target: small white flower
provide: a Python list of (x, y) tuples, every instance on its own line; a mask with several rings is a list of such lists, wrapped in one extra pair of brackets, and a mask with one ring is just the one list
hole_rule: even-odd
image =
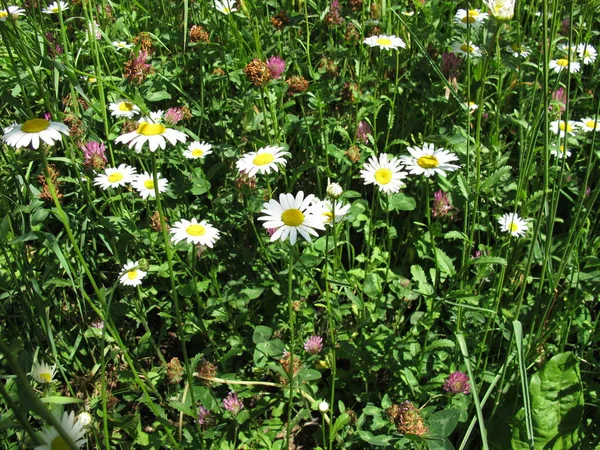
[(582, 43), (577, 46), (577, 52), (579, 56), (583, 61), (584, 65), (588, 65), (594, 63), (596, 59), (597, 55), (597, 51), (595, 47), (586, 43)]
[(484, 0), (484, 4), (489, 8), (493, 16), (500, 20), (511, 20), (514, 14), (515, 2), (517, 0)]
[(188, 146), (187, 150), (185, 150), (183, 154), (186, 158), (191, 159), (202, 159), (207, 155), (212, 153), (212, 145), (205, 142), (194, 141)]
[(217, 10), (222, 13), (227, 15), (233, 12), (237, 11), (237, 9), (233, 6), (235, 6), (236, 0), (214, 0), (214, 5)]
[[(132, 183), (132, 187), (137, 190), (140, 195), (143, 199), (150, 197), (155, 197), (155, 193), (154, 182), (153, 176), (147, 172), (142, 173), (144, 174), (137, 175), (133, 177)], [(167, 189), (168, 182), (166, 178), (160, 178), (161, 173), (157, 173), (158, 189), (159, 193), (164, 193)]]
[(133, 44), (130, 44), (125, 41), (113, 41), (112, 43), (114, 47), (115, 47), (117, 51), (121, 49), (129, 49), (133, 47)]
[(585, 132), (600, 131), (600, 121), (594, 118), (588, 118), (590, 117), (586, 118), (582, 118), (579, 122), (576, 122), (576, 124), (581, 130)]
[(149, 117), (152, 122), (157, 123), (162, 123), (164, 115), (164, 111), (162, 110), (157, 110), (159, 111), (151, 112), (149, 113)]
[(363, 42), (371, 47), (377, 47), (390, 50), (391, 49), (406, 48), (405, 42), (400, 38), (393, 35), (377, 35), (366, 38)]
[(105, 168), (105, 173), (97, 175), (94, 179), (94, 184), (99, 186), (105, 190), (111, 187), (116, 188), (132, 182), (136, 172), (135, 168), (122, 163), (116, 168)]
[(507, 51), (511, 53), (513, 57), (518, 58), (527, 58), (531, 53), (530, 49), (525, 46), (514, 43), (515, 44), (508, 45), (506, 48)]
[[(67, 434), (73, 442), (78, 450), (88, 441), (84, 439), (85, 433), (85, 425), (75, 418), (73, 410), (69, 413), (63, 412), (62, 417), (60, 420), (61, 427)], [(40, 437), (43, 442), (42, 445), (36, 446), (34, 450), (67, 450), (71, 448), (64, 439), (54, 427), (49, 427), (44, 430)]]
[(505, 213), (498, 221), (501, 226), (501, 231), (510, 233), (513, 236), (518, 237), (525, 236), (528, 229), (527, 222), (514, 213)]
[(39, 363), (36, 361), (34, 361), (31, 371), (31, 375), (34, 380), (41, 384), (48, 384), (52, 382), (56, 373), (56, 365), (51, 366), (48, 364), (43, 362)]
[(488, 13), (482, 13), (480, 9), (471, 9), (467, 10), (463, 9), (459, 9), (454, 17), (454, 22), (463, 28), (467, 28), (468, 24), (472, 24), (470, 25), (475, 28), (479, 28), (488, 17)]
[(328, 180), (328, 184), (326, 190), (327, 194), (332, 198), (336, 199), (340, 197), (343, 193), (343, 189), (342, 188), (339, 184), (335, 182), (331, 183), (329, 179)]
[(472, 112), (477, 110), (478, 109), (478, 105), (475, 103), (471, 101), (469, 101), (465, 103), (465, 106)]
[(273, 146), (266, 146), (268, 147), (261, 148), (256, 152), (250, 152), (245, 154), (236, 162), (236, 166), (240, 172), (243, 172), (250, 177), (254, 176), (258, 173), (267, 174), (273, 171), (277, 172), (279, 168), (278, 164), (285, 166), (287, 162), (284, 156), (290, 155), (290, 153), (285, 151), (283, 147)]
[(147, 272), (143, 271), (139, 268), (139, 261), (132, 262), (130, 261), (124, 265), (121, 271), (121, 275), (119, 280), (122, 285), (129, 286), (137, 286), (142, 284), (142, 280), (147, 274)]
[[(187, 134), (164, 126), (151, 118), (144, 117), (138, 122), (138, 127), (135, 131), (121, 135), (115, 139), (115, 143), (120, 143), (129, 144), (129, 148), (134, 148), (137, 153), (141, 152), (143, 145), (148, 142), (150, 151), (153, 152), (159, 147), (164, 150), (166, 146), (166, 141), (169, 141), (172, 145), (176, 145), (178, 141), (183, 142), (187, 141)], [(158, 113), (154, 113), (156, 116)]]
[(315, 203), (311, 207), (312, 213), (316, 215), (322, 215), (324, 223), (329, 226), (343, 221), (351, 206), (348, 204), (344, 205), (341, 201), (332, 201), (328, 199), (322, 200), (316, 199)]
[(561, 144), (560, 146), (556, 144), (552, 144), (552, 148), (550, 152), (551, 155), (560, 159), (565, 158), (567, 158), (571, 156), (571, 152), (569, 149), (565, 149), (565, 145)]
[(131, 102), (122, 99), (118, 99), (114, 102), (109, 104), (109, 108), (112, 116), (118, 117), (122, 117), (131, 118), (135, 115), (140, 114), (140, 108)]
[(176, 222), (171, 228), (170, 233), (173, 234), (170, 240), (176, 244), (184, 240), (190, 243), (203, 245), (212, 248), (214, 244), (220, 237), (220, 232), (205, 220), (198, 222), (196, 218), (192, 218), (191, 221), (184, 219)]
[(77, 421), (85, 426), (89, 425), (92, 421), (92, 417), (90, 413), (83, 411), (85, 412), (81, 412), (77, 417)]
[(329, 411), (329, 404), (325, 401), (323, 401), (319, 403), (318, 407), (320, 412), (325, 413)]
[(433, 144), (424, 143), (422, 148), (416, 147), (417, 148), (409, 147), (407, 149), (411, 156), (401, 156), (400, 160), (406, 167), (410, 174), (423, 175), (429, 177), (437, 173), (438, 174), (445, 177), (447, 171), (454, 171), (460, 168), (460, 165), (450, 164), (450, 162), (459, 160), (456, 155), (442, 148), (435, 149)]
[(61, 133), (67, 136), (69, 135), (69, 128), (64, 124), (36, 118), (28, 120), (22, 124), (14, 124), (4, 130), (5, 134), (2, 137), (2, 141), (15, 148), (26, 147), (30, 145), (35, 149), (39, 148), (40, 140), (51, 146), (62, 139)]
[(579, 62), (573, 61), (569, 62), (569, 60), (565, 58), (561, 58), (557, 59), (551, 60), (549, 64), (549, 68), (554, 70), (556, 74), (559, 73), (563, 70), (569, 68), (570, 73), (575, 73), (579, 72), (581, 65)]
[(472, 57), (481, 57), (482, 54), (478, 46), (470, 42), (465, 42), (457, 41), (452, 44), (452, 51), (458, 55), (465, 56), (469, 55)]
[(570, 120), (566, 122), (562, 120), (557, 120), (550, 122), (550, 129), (554, 134), (558, 134), (562, 137), (565, 137), (567, 133), (574, 136), (577, 127), (580, 123)]
[(8, 8), (6, 9), (1, 9), (0, 12), (0, 22), (5, 22), (8, 17), (10, 16), (13, 20), (17, 20), (19, 16), (23, 16), (25, 12), (25, 10), (20, 8), (17, 6), (8, 6)]
[(60, 12), (58, 11), (65, 11), (69, 9), (69, 5), (65, 2), (61, 0), (62, 1), (52, 3), (46, 8), (42, 9), (42, 12), (46, 14), (56, 14)]
[(398, 192), (405, 185), (402, 180), (408, 176), (406, 172), (401, 171), (402, 167), (401, 161), (396, 156), (389, 159), (389, 155), (382, 153), (378, 158), (371, 156), (368, 162), (364, 166), (360, 173), (366, 184), (376, 184), (382, 192), (389, 194)]

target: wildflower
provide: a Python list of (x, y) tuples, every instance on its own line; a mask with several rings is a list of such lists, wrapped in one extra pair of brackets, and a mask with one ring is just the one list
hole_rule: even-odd
[(65, 11), (69, 9), (69, 5), (65, 2), (61, 0), (59, 2), (55, 2), (51, 4), (46, 8), (42, 8), (42, 12), (46, 14), (55, 14), (60, 12), (58, 11)]
[(323, 347), (323, 339), (319, 336), (314, 335), (307, 338), (304, 344), (304, 350), (308, 353), (312, 355), (318, 354), (322, 351)]
[(281, 75), (285, 70), (286, 65), (284, 59), (278, 56), (272, 56), (265, 62), (270, 72), (273, 79), (277, 79), (281, 78)]
[(121, 275), (119, 280), (122, 285), (129, 286), (138, 286), (142, 284), (142, 280), (148, 273), (140, 269), (138, 261), (132, 262), (130, 261), (124, 265), (121, 271)]
[(270, 21), (273, 27), (279, 30), (281, 30), (288, 24), (290, 20), (287, 14), (284, 10), (281, 10), (281, 11), (272, 17), (271, 17)]
[(131, 118), (135, 115), (140, 114), (140, 108), (131, 102), (122, 99), (118, 99), (114, 102), (110, 103), (109, 107), (112, 116), (118, 117), (122, 117)]
[(342, 187), (337, 183), (335, 182), (331, 183), (329, 179), (328, 180), (328, 184), (326, 190), (328, 196), (334, 199), (338, 198), (342, 195), (343, 191)]
[(582, 131), (587, 132), (596, 131), (600, 131), (600, 122), (595, 118), (584, 118), (577, 122), (576, 123), (576, 124)]
[(580, 123), (570, 120), (566, 122), (562, 120), (558, 120), (550, 122), (550, 129), (554, 134), (558, 134), (561, 137), (565, 137), (567, 133), (573, 136), (575, 133), (576, 128)]
[(169, 233), (173, 234), (171, 240), (175, 245), (184, 240), (185, 240), (189, 243), (205, 245), (206, 246), (212, 248), (214, 244), (220, 237), (220, 232), (205, 220), (198, 222), (196, 218), (192, 218), (191, 221), (185, 219), (175, 222)]
[(135, 168), (122, 163), (116, 168), (106, 168), (104, 174), (100, 174), (95, 177), (94, 184), (100, 186), (105, 190), (111, 187), (115, 188), (132, 182), (136, 172)]
[(152, 55), (154, 50), (152, 36), (147, 32), (144, 31), (139, 33), (136, 37), (133, 38), (133, 43), (140, 46), (140, 51), (145, 53), (147, 57), (148, 56)]
[[(557, 107), (560, 111), (561, 114), (565, 111), (567, 102), (568, 101), (566, 93), (566, 91), (563, 87), (559, 87), (558, 89), (552, 92), (552, 102), (554, 102), (558, 103)], [(552, 105), (548, 108), (551, 110), (553, 106)]]
[(489, 8), (493, 16), (500, 20), (511, 20), (514, 14), (515, 2), (517, 0), (483, 0), (485, 5)]
[(597, 50), (591, 45), (586, 43), (582, 43), (577, 46), (577, 52), (579, 56), (583, 61), (583, 65), (588, 65), (594, 63), (596, 59), (597, 55)]
[(341, 8), (338, 0), (333, 0), (329, 6), (329, 10), (325, 16), (325, 20), (328, 25), (331, 26), (341, 25), (345, 20), (341, 16)]
[(202, 26), (198, 25), (193, 25), (190, 30), (189, 33), (190, 38), (191, 42), (203, 42), (207, 43), (210, 42), (210, 38), (208, 33)]
[(84, 411), (79, 414), (76, 419), (78, 423), (82, 424), (84, 427), (88, 425), (92, 422), (92, 417), (89, 413)]
[(8, 6), (8, 8), (6, 9), (1, 9), (0, 12), (0, 22), (5, 22), (8, 17), (10, 16), (13, 20), (17, 20), (19, 16), (23, 16), (25, 12), (25, 10), (16, 6)]
[(525, 46), (515, 43), (513, 44), (506, 46), (506, 50), (512, 54), (514, 58), (527, 58), (531, 53), (531, 51)]
[(313, 207), (315, 214), (322, 214), (325, 225), (331, 225), (334, 223), (338, 223), (342, 221), (350, 209), (350, 205), (345, 205), (341, 202), (333, 202), (327, 198), (326, 200), (318, 201), (313, 205)]
[(117, 51), (121, 49), (129, 49), (133, 47), (133, 44), (130, 44), (124, 41), (113, 41), (112, 43), (114, 47), (115, 47)]
[(456, 79), (460, 74), (460, 68), (462, 64), (462, 59), (453, 53), (444, 53), (442, 56), (441, 72), (450, 80), (452, 78)]
[(184, 117), (184, 113), (182, 108), (176, 107), (172, 107), (174, 108), (169, 108), (164, 115), (164, 119), (165, 123), (172, 125), (174, 125), (181, 121)]
[(368, 163), (365, 163), (364, 168), (361, 172), (361, 177), (365, 180), (365, 184), (377, 184), (380, 190), (385, 193), (393, 193), (397, 192), (406, 185), (401, 181), (408, 176), (406, 172), (401, 171), (402, 165), (401, 161), (396, 157), (389, 158), (388, 154), (382, 153), (378, 158), (371, 156)]
[(285, 81), (288, 85), (288, 91), (293, 94), (294, 93), (300, 93), (308, 89), (308, 81), (304, 77), (300, 76), (292, 76)]
[(386, 411), (391, 421), (402, 434), (414, 434), (420, 436), (425, 435), (429, 430), (425, 425), (419, 409), (414, 406), (411, 401), (406, 401), (399, 405), (393, 405), (389, 408)]
[(107, 160), (105, 153), (106, 149), (104, 144), (94, 141), (90, 141), (84, 144), (81, 144), (80, 148), (83, 150), (84, 161), (84, 165), (89, 168), (96, 170), (102, 170), (106, 166)]
[[(61, 428), (62, 428), (73, 442), (78, 450), (79, 449), (88, 441), (83, 438), (85, 434), (85, 424), (76, 419), (73, 411), (69, 412), (71, 413), (64, 412), (60, 421)], [(65, 440), (53, 426), (44, 430), (40, 437), (43, 442), (43, 445), (36, 446), (34, 450), (56, 450), (69, 449), (70, 447)]]
[(152, 65), (146, 62), (150, 53), (146, 50), (140, 50), (137, 57), (128, 61), (125, 65), (124, 70), (124, 77), (135, 83), (140, 84), (147, 78), (147, 76), (153, 72)]
[[(150, 197), (156, 197), (154, 181), (152, 174), (145, 172), (143, 174), (135, 176), (132, 181), (132, 187), (137, 190), (140, 195), (143, 199)], [(160, 193), (166, 192), (167, 188), (168, 182), (166, 178), (160, 178), (161, 173), (157, 173), (158, 191)]]
[(194, 141), (189, 145), (187, 150), (185, 150), (183, 154), (186, 158), (190, 159), (194, 159), (203, 158), (207, 155), (212, 153), (212, 145), (205, 142)]
[(445, 177), (447, 171), (453, 171), (459, 169), (460, 165), (451, 164), (449, 162), (459, 160), (456, 155), (442, 148), (435, 149), (433, 144), (424, 143), (422, 148), (417, 148), (408, 147), (407, 149), (411, 156), (401, 156), (400, 159), (409, 171), (410, 174), (423, 175), (429, 177), (437, 173)]
[(463, 28), (467, 28), (468, 24), (476, 28), (480, 27), (483, 23), (488, 17), (488, 13), (482, 13), (480, 9), (471, 9), (467, 10), (463, 9), (459, 9), (455, 15), (454, 22)]
[(498, 221), (501, 226), (501, 232), (509, 232), (512, 236), (519, 237), (524, 236), (528, 228), (527, 222), (514, 213), (505, 213)]
[(154, 123), (161, 123), (163, 122), (164, 112), (163, 110), (157, 110), (159, 111), (150, 112), (149, 115), (149, 119)]
[(314, 195), (310, 195), (305, 198), (303, 191), (299, 191), (295, 197), (289, 193), (283, 193), (279, 195), (279, 201), (272, 199), (268, 202), (264, 203), (261, 212), (267, 215), (258, 218), (258, 220), (265, 221), (263, 225), (266, 229), (276, 229), (270, 240), (272, 242), (280, 239), (284, 242), (289, 236), (292, 246), (296, 242), (298, 233), (307, 240), (311, 242), (311, 235), (317, 236), (315, 229), (323, 230), (325, 226), (324, 221), (322, 216), (315, 213), (310, 207), (314, 199)]
[(188, 139), (185, 133), (166, 127), (162, 124), (155, 121), (147, 117), (143, 117), (140, 121), (136, 130), (132, 132), (121, 135), (115, 139), (115, 143), (120, 143), (129, 144), (129, 149), (134, 147), (137, 153), (141, 152), (142, 146), (148, 141), (150, 151), (153, 152), (159, 147), (164, 150), (166, 146), (167, 139), (172, 145), (176, 145), (178, 141), (184, 142)]
[(237, 11), (237, 9), (233, 6), (235, 6), (236, 0), (214, 0), (214, 5), (217, 10), (222, 13), (227, 15), (233, 12)]
[(48, 364), (43, 362), (39, 363), (36, 361), (34, 361), (31, 371), (31, 375), (33, 379), (37, 382), (41, 384), (48, 384), (52, 382), (56, 373), (56, 365), (51, 366)]
[(329, 404), (325, 401), (323, 401), (319, 403), (318, 408), (321, 413), (325, 413), (329, 411)]
[(465, 105), (468, 109), (471, 112), (475, 111), (478, 109), (478, 105), (475, 103), (471, 101), (469, 101), (465, 103)]
[(361, 157), (360, 149), (358, 146), (354, 145), (349, 148), (349, 149), (345, 151), (345, 156), (353, 163), (355, 163), (359, 161)]
[(449, 199), (448, 194), (440, 189), (434, 193), (433, 207), (431, 212), (434, 217), (444, 217), (450, 215), (452, 210), (456, 208), (451, 204)]
[(382, 49), (391, 49), (406, 48), (406, 44), (402, 39), (397, 37), (393, 35), (375, 35), (367, 38), (362, 42), (366, 44), (371, 47), (378, 47)]
[(452, 373), (444, 383), (443, 388), (446, 392), (453, 394), (457, 394), (461, 393), (466, 395), (470, 394), (470, 390), (471, 388), (468, 377), (465, 373), (458, 371)]
[[(48, 166), (48, 173), (50, 177), (50, 183), (53, 185), (56, 197), (59, 201), (62, 200), (63, 195), (60, 191), (60, 180), (59, 182), (60, 173), (54, 165), (50, 164)], [(42, 187), (41, 191), (38, 195), (40, 199), (48, 203), (53, 203), (53, 197), (46, 176), (42, 174), (38, 176), (38, 181)]]
[(28, 120), (22, 124), (16, 124), (2, 136), (2, 141), (15, 148), (27, 147), (31, 144), (34, 149), (38, 148), (40, 143), (40, 139), (48, 145), (53, 146), (55, 142), (61, 140), (61, 133), (68, 136), (69, 134), (69, 128), (64, 124), (43, 119), (36, 118)]
[(230, 412), (235, 415), (236, 414), (243, 409), (244, 406), (242, 402), (238, 397), (236, 393), (232, 391), (230, 391), (226, 398), (223, 399), (223, 405), (224, 409)]
[(356, 131), (356, 140), (366, 145), (369, 141), (369, 136), (373, 131), (371, 127), (367, 121), (361, 120), (358, 124)]
[(452, 44), (452, 51), (458, 55), (465, 56), (469, 55), (472, 57), (481, 57), (482, 54), (478, 46), (470, 42), (465, 42), (457, 41)]
[(91, 323), (92, 328), (100, 329), (100, 330), (104, 329), (104, 322), (100, 319), (98, 319)]
[(100, 25), (98, 24), (96, 20), (93, 20), (95, 21), (89, 23), (88, 28), (90, 32), (90, 34), (93, 34), (96, 40), (98, 40), (102, 39), (102, 34), (100, 29)]
[(184, 372), (184, 368), (180, 361), (178, 357), (173, 357), (167, 364), (167, 377), (170, 384), (177, 384), (181, 382), (183, 378)]
[(199, 406), (197, 410), (198, 422), (199, 425), (204, 425), (208, 422), (210, 413), (204, 406)]
[(570, 73), (575, 73), (579, 72), (581, 65), (579, 62), (574, 61), (570, 61), (564, 58), (557, 59), (551, 60), (549, 64), (549, 68), (554, 70), (556, 73), (560, 73), (564, 69), (569, 68)]
[(571, 156), (571, 152), (570, 150), (565, 148), (565, 145), (561, 144), (562, 145), (553, 144), (550, 153), (553, 156), (559, 158), (557, 159), (567, 158)]
[(244, 172), (251, 177), (258, 173), (267, 174), (273, 171), (277, 172), (279, 168), (278, 164), (285, 166), (287, 161), (283, 157), (291, 154), (288, 152), (284, 151), (283, 147), (273, 146), (266, 146), (268, 147), (261, 148), (256, 152), (249, 152), (242, 156), (235, 164), (240, 172)]
[(256, 86), (261, 86), (265, 84), (272, 79), (272, 75), (268, 65), (264, 62), (259, 59), (254, 58), (250, 63), (248, 63), (244, 69), (244, 72), (249, 81), (250, 81)]

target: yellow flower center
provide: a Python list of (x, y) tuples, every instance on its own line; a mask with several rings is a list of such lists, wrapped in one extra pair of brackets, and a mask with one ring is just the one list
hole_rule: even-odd
[(462, 44), (460, 48), (462, 51), (470, 54), (471, 53), (475, 50), (474, 49), (472, 46), (466, 44)]
[(154, 189), (154, 183), (152, 179), (145, 180), (143, 184), (146, 189)]
[(300, 225), (304, 222), (304, 214), (300, 210), (296, 209), (288, 209), (282, 213), (281, 219), (284, 223), (284, 224), (292, 227), (296, 227)]
[(257, 166), (261, 166), (266, 165), (270, 163), (274, 160), (274, 156), (270, 153), (263, 153), (256, 155), (256, 156), (253, 161), (253, 164)]
[(591, 52), (589, 50), (585, 50), (584, 53), (584, 57), (591, 57)]
[(333, 220), (333, 213), (330, 211), (325, 211), (327, 212), (323, 212), (323, 214), (326, 218), (326, 223), (331, 223)]
[(196, 158), (202, 157), (202, 156), (204, 153), (205, 152), (201, 149), (194, 149), (191, 151), (191, 155)]
[(556, 64), (559, 66), (563, 67), (567, 67), (569, 65), (569, 61), (566, 59), (562, 58), (557, 60), (556, 59)]
[(4, 11), (0, 11), (0, 19), (6, 19), (7, 15), (8, 17), (8, 12)]
[(564, 153), (565, 152), (565, 148), (564, 145), (560, 145), (559, 148), (560, 153)]
[(585, 125), (591, 128), (595, 128), (596, 126), (596, 121), (594, 120), (589, 120), (585, 122)]
[(121, 111), (125, 112), (129, 112), (133, 110), (134, 106), (131, 102), (122, 102), (118, 105), (118, 109)]
[(21, 126), (21, 130), (26, 133), (38, 133), (48, 128), (50, 124), (50, 122), (44, 119), (32, 119), (27, 121)]
[(378, 184), (382, 185), (386, 185), (392, 180), (393, 174), (391, 170), (387, 168), (380, 168), (375, 172), (374, 177)]
[(388, 38), (380, 37), (376, 41), (378, 45), (386, 47), (392, 45), (392, 40)]
[(476, 18), (479, 16), (479, 12), (475, 10), (468, 10), (467, 14), (466, 16), (462, 18), (462, 22), (465, 23), (469, 23), (471, 24), (476, 22)]
[(199, 224), (192, 224), (187, 227), (186, 232), (188, 235), (193, 236), (203, 236), (206, 232), (206, 231), (205, 227)]
[(108, 177), (108, 181), (111, 183), (116, 183), (120, 181), (124, 178), (124, 175), (123, 174), (119, 172), (117, 172), (110, 174)]
[(223, 11), (223, 13), (229, 14), (231, 11), (232, 10), (228, 7), (224, 7), (222, 11)]
[(52, 442), (50, 448), (50, 450), (70, 450), (70, 447), (64, 439), (59, 435), (60, 436), (55, 437)]
[(51, 382), (52, 378), (52, 374), (50, 373), (41, 373), (40, 372), (39, 377), (43, 383), (47, 384)]
[(563, 121), (562, 120), (559, 124), (559, 128), (562, 132), (563, 131), (571, 132), (573, 129), (572, 125)]
[(54, 7), (50, 10), (54, 13), (55, 13), (59, 12), (59, 7), (57, 6)]
[(129, 280), (135, 280), (138, 276), (138, 271), (134, 269), (135, 270), (128, 271), (127, 276)]
[(513, 233), (517, 231), (518, 231), (519, 227), (515, 222), (510, 222), (507, 228), (511, 231), (509, 232)]
[(141, 122), (136, 132), (141, 135), (148, 136), (162, 135), (167, 129), (161, 124), (152, 124), (145, 122)]
[(418, 157), (417, 163), (421, 168), (428, 169), (434, 168), (438, 166), (439, 165), (439, 161), (438, 160), (435, 156), (431, 155), (426, 155), (419, 158)]

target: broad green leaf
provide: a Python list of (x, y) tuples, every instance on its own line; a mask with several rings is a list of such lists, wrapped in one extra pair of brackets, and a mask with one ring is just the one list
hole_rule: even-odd
[(430, 416), (427, 421), (431, 434), (446, 437), (452, 433), (458, 423), (460, 415), (460, 411), (455, 409), (444, 409), (446, 410), (438, 411)]
[(390, 441), (393, 439), (392, 436), (384, 435), (374, 435), (370, 432), (366, 431), (359, 431), (359, 435), (361, 439), (371, 445), (384, 447), (390, 445)]
[(254, 329), (253, 338), (253, 342), (254, 344), (258, 344), (266, 342), (270, 339), (273, 333), (273, 330), (269, 327), (268, 327), (260, 325)]
[(381, 286), (382, 282), (381, 278), (378, 274), (374, 273), (369, 273), (365, 280), (364, 293), (371, 299), (379, 297), (381, 290)]
[(395, 193), (388, 197), (388, 211), (413, 211), (416, 207), (416, 202), (414, 198), (403, 193)]
[(81, 399), (69, 397), (57, 396), (48, 396), (44, 397), (41, 397), (40, 400), (44, 403), (59, 404), (63, 405), (68, 404), (80, 403), (84, 400)]

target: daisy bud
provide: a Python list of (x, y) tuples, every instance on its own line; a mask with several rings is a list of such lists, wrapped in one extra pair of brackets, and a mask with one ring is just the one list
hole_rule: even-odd
[(330, 183), (328, 181), (328, 185), (326, 189), (327, 194), (332, 198), (335, 199), (339, 198), (342, 195), (343, 191), (342, 187), (337, 183), (336, 182)]
[(319, 403), (318, 407), (320, 412), (325, 413), (329, 411), (329, 404), (325, 401), (323, 401)]
[(144, 271), (148, 271), (149, 267), (149, 263), (147, 259), (145, 258), (143, 258), (138, 261), (138, 265), (140, 269)]

